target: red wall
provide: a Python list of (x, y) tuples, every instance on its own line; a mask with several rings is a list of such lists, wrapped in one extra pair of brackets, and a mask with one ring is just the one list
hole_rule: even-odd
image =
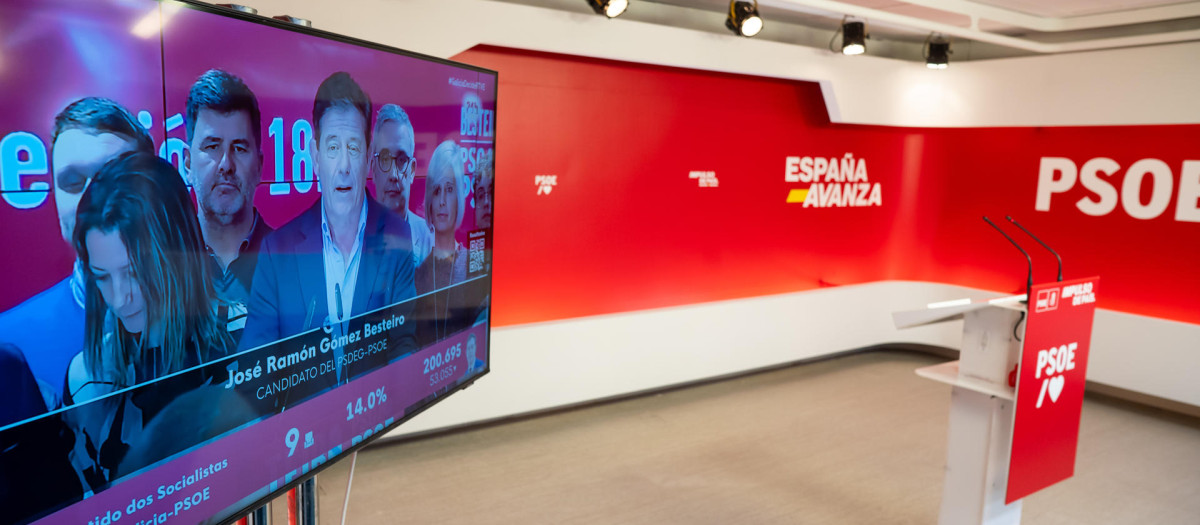
[[(997, 221), (1011, 213), (1066, 256), (1066, 278), (1100, 274), (1105, 282), (1099, 307), (1200, 324), (1200, 280), (1195, 270), (1200, 254), (1200, 224), (1174, 220), (1182, 161), (1200, 158), (1200, 126), (1138, 126), (1073, 128), (928, 129), (830, 124), (817, 84), (640, 65), (480, 46), (454, 59), (500, 71), (498, 119), (494, 311), (498, 326), (896, 279), (938, 282), (1012, 292), (1024, 292), (1025, 259), (979, 219), (985, 213)], [(1096, 157), (1112, 157), (1122, 168), (1109, 178), (1119, 194), (1127, 166), (1142, 158), (1157, 158), (1169, 165), (1175, 186), (1167, 212), (1149, 221), (1131, 218), (1120, 206), (1104, 217), (1085, 216), (1073, 203), (1091, 194), (1081, 186), (1052, 198), (1050, 211), (1034, 210), (1041, 157), (1067, 157), (1079, 166)], [(789, 191), (809, 184), (784, 181), (788, 156), (842, 158), (845, 153), (866, 161), (868, 182), (880, 184), (883, 206), (820, 208), (784, 203)], [(1053, 257), (1037, 248), (1035, 282), (1053, 279)], [(691, 171), (715, 171), (718, 187), (700, 187)], [(556, 175), (557, 183), (548, 194), (538, 194), (537, 175)], [(1143, 182), (1142, 200), (1150, 200), (1150, 183)]]

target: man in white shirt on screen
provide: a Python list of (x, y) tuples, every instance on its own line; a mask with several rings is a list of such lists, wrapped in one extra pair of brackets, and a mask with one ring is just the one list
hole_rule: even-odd
[[(371, 103), (365, 92), (347, 73), (341, 72), (329, 76), (318, 88), (313, 107), (314, 138), (312, 146), (314, 166), (321, 185), (321, 197), (312, 207), (265, 238), (252, 286), (248, 319), (239, 348), (249, 349), (321, 327), (334, 338), (346, 334), (347, 322), (353, 317), (411, 299), (415, 296), (411, 232), (399, 216), (366, 198), (371, 112)], [(349, 370), (337, 358), (336, 382), (326, 375), (312, 385), (340, 384), (386, 363), (389, 356), (416, 350), (410, 323), (389, 332), (388, 351), (372, 362), (358, 362)], [(406, 316), (411, 306), (392, 311), (397, 315)], [(336, 348), (333, 357), (340, 357), (341, 348)]]

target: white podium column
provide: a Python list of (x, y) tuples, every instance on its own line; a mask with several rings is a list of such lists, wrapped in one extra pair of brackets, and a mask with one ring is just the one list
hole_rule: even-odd
[[(895, 314), (896, 325), (901, 328), (958, 319), (964, 319), (963, 344), (958, 361), (917, 369), (917, 375), (952, 385), (944, 485), (939, 516), (939, 525), (1015, 525), (1020, 523), (1021, 501), (1006, 505), (1005, 500), (1012, 431), (1015, 390), (1008, 383), (1008, 376), (1020, 360), (1021, 343), (1013, 334), (1024, 311), (1024, 305), (1011, 301), (963, 305)], [(1016, 334), (1023, 332), (1023, 323)]]

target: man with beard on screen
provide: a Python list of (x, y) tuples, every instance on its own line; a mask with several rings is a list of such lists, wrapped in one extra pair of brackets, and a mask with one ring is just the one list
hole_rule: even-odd
[(419, 266), (430, 253), (433, 243), (433, 234), (426, 220), (410, 210), (411, 187), (415, 177), (416, 167), (414, 129), (407, 113), (396, 104), (384, 104), (377, 113), (371, 147), (371, 173), (375, 183), (375, 198), (380, 204), (398, 214), (410, 227), (413, 243), (414, 265)]
[[(325, 79), (318, 88), (313, 107), (314, 136), (312, 146), (314, 166), (323, 190), (317, 203), (265, 239), (252, 285), (248, 322), (239, 348), (248, 349), (321, 327), (331, 338), (342, 337), (350, 328), (348, 322), (352, 317), (415, 297), (411, 232), (399, 216), (365, 197), (370, 139), (371, 102), (366, 94), (347, 72), (338, 72)], [(281, 409), (385, 364), (390, 356), (416, 350), (411, 321), (389, 332), (387, 351), (343, 367), (343, 348), (328, 351), (337, 368), (274, 398), (275, 409)], [(409, 316), (409, 308), (396, 308), (390, 314)]]
[(185, 151), (185, 165), (188, 170), (188, 180), (196, 194), (198, 216), (206, 249), (212, 263), (214, 282), (218, 293), (226, 302), (218, 308), (218, 315), (236, 341), (240, 337), (246, 321), (247, 304), (260, 248), (264, 238), (272, 231), (254, 207), (255, 190), (261, 179), (262, 160), (261, 143), (261, 115), (256, 97), (241, 79), (225, 71), (214, 69), (203, 73), (191, 87), (186, 103), (188, 147)]
[[(82, 194), (99, 168), (109, 160), (129, 151), (154, 152), (154, 144), (147, 131), (128, 110), (112, 100), (98, 97), (86, 97), (70, 103), (55, 116), (51, 147), (51, 163), (54, 185), (54, 198), (63, 240), (70, 246), (75, 224), (76, 208)], [(0, 315), (0, 341), (12, 344), (22, 352), (40, 388), (47, 408), (54, 409), (61, 402), (63, 386), (69, 362), (84, 346), (84, 269), (76, 258), (72, 273), (51, 287)]]

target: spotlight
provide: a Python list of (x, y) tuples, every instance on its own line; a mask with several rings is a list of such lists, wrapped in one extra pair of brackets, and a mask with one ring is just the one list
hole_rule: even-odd
[(865, 53), (865, 40), (867, 37), (864, 22), (853, 21), (851, 22), (843, 22), (841, 30), (843, 34), (842, 53), (846, 55), (857, 55)]
[(763, 24), (757, 8), (757, 0), (752, 1), (730, 1), (729, 14), (726, 21), (726, 27), (736, 34), (747, 37), (752, 37), (756, 35), (761, 31)]
[(588, 3), (597, 14), (601, 14), (611, 19), (621, 15), (628, 7), (628, 0), (588, 0)]
[(948, 66), (949, 56), (952, 52), (950, 48), (950, 42), (939, 35), (931, 35), (926, 42), (924, 53), (926, 64), (929, 69), (946, 69)]

